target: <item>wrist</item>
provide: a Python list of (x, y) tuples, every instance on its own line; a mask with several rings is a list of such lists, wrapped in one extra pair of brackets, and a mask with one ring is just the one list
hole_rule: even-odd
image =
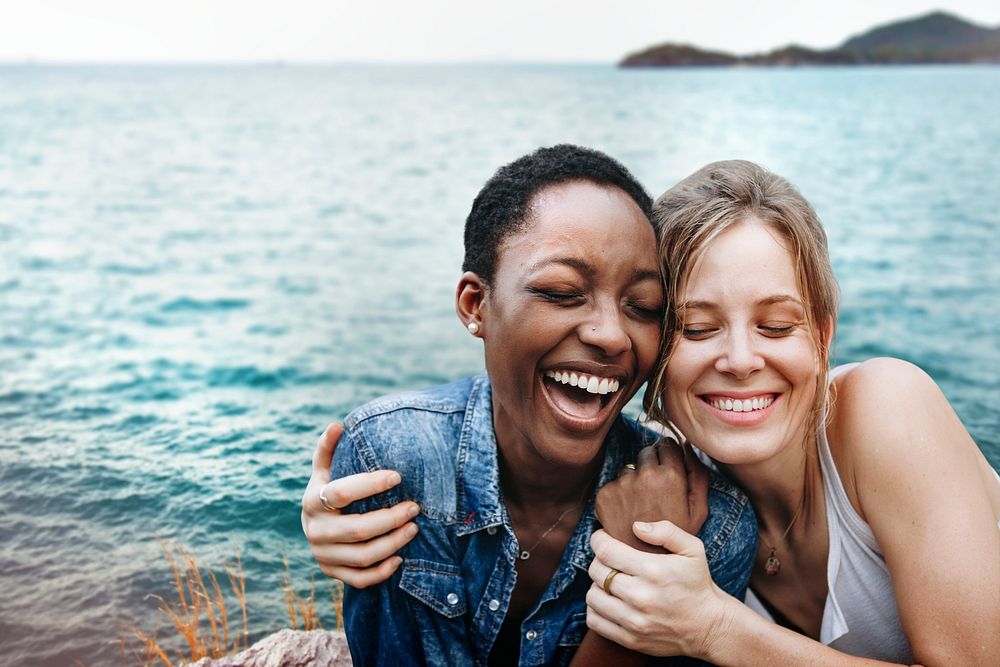
[(734, 649), (738, 649), (740, 642), (737, 636), (743, 623), (740, 617), (744, 611), (750, 611), (743, 604), (720, 589), (713, 584), (713, 596), (715, 600), (704, 623), (704, 630), (696, 652), (697, 656), (713, 664), (733, 664)]

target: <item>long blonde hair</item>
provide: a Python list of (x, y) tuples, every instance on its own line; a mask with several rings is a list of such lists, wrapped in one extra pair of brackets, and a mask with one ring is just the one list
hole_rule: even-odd
[(794, 261), (797, 286), (804, 301), (808, 326), (817, 350), (819, 372), (816, 381), (816, 398), (807, 426), (807, 433), (815, 434), (824, 426), (820, 417), (827, 397), (830, 345), (839, 306), (839, 288), (831, 267), (826, 234), (814, 209), (790, 182), (754, 163), (741, 160), (728, 160), (709, 164), (683, 180), (660, 196), (654, 204), (652, 219), (659, 233), (659, 254), (667, 302), (659, 361), (644, 396), (644, 407), (648, 417), (669, 425), (664, 397), (668, 362), (681, 332), (681, 315), (678, 311), (680, 290), (701, 253), (725, 229), (752, 218), (768, 225), (787, 241)]

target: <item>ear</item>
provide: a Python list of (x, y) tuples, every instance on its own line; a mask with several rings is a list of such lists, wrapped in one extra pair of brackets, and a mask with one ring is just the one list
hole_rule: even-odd
[(475, 272), (464, 272), (459, 281), (456, 290), (456, 312), (464, 327), (474, 322), (478, 327), (481, 335), (483, 326), (482, 313), (482, 308), (486, 295), (486, 284)]

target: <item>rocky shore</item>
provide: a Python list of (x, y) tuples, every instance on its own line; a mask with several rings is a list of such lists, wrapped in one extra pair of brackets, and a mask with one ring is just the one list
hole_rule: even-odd
[(327, 667), (351, 667), (353, 663), (350, 654), (345, 636), (342, 631), (299, 631), (284, 629), (262, 639), (245, 650), (235, 655), (216, 659), (205, 658), (190, 664), (186, 667), (314, 667), (320, 665)]

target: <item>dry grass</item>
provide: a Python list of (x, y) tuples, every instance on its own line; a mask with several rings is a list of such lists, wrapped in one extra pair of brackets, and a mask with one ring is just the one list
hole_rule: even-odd
[(286, 607), (290, 620), (290, 626), (294, 631), (299, 628), (298, 620), (301, 619), (304, 630), (308, 631), (321, 628), (315, 607), (315, 581), (313, 576), (310, 580), (310, 592), (308, 598), (303, 599), (298, 596), (293, 587), (287, 554), (284, 558), (285, 571), (283, 589)]
[[(145, 667), (163, 664), (168, 667), (207, 658), (218, 658), (239, 652), (248, 647), (249, 634), (245, 577), (238, 551), (234, 562), (224, 564), (229, 586), (240, 612), (240, 630), (231, 637), (231, 619), (223, 589), (214, 573), (209, 571), (203, 576), (195, 556), (179, 545), (172, 545), (158, 538), (173, 575), (176, 600), (170, 601), (158, 595), (147, 596), (159, 602), (159, 609), (170, 621), (176, 634), (185, 640), (186, 650), (179, 651), (172, 660), (154, 636), (146, 633), (131, 625), (125, 628), (135, 641), (129, 642), (123, 637), (119, 640), (124, 664), (128, 667), (133, 661)], [(289, 563), (286, 555), (283, 591), (292, 629), (314, 630), (322, 628), (315, 606), (315, 581), (311, 580), (309, 597), (302, 598), (294, 591)], [(336, 617), (336, 628), (343, 629), (342, 606), (343, 589), (341, 582), (331, 582), (331, 597)]]

